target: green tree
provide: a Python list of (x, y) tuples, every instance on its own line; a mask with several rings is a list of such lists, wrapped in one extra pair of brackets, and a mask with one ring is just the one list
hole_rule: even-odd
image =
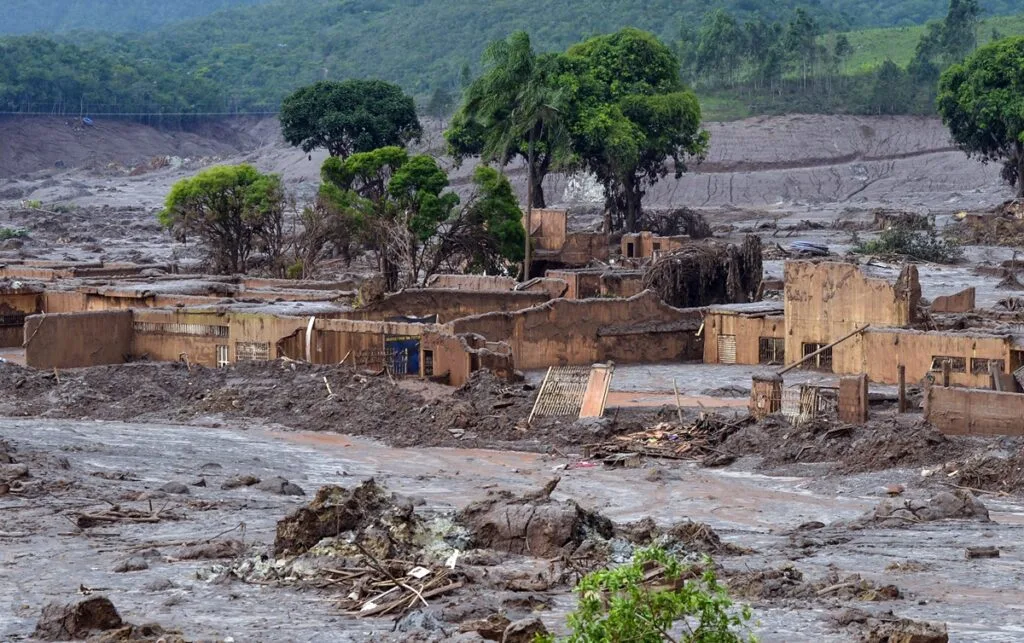
[(992, 43), (979, 49), (963, 63), (952, 66), (942, 74), (939, 84), (937, 103), (939, 112), (957, 145), (970, 156), (979, 158), (982, 162), (999, 161), (1003, 162), (1002, 177), (1012, 186), (1016, 186), (1017, 198), (1024, 198), (1024, 37), (1014, 37)]
[[(755, 640), (749, 633), (746, 624), (751, 618), (749, 607), (735, 609), (724, 587), (718, 582), (709, 558), (705, 562), (705, 571), (692, 574), (692, 570), (658, 547), (638, 550), (630, 563), (615, 569), (592, 572), (582, 579), (576, 589), (579, 598), (577, 610), (568, 616), (571, 633), (564, 643), (626, 642), (653, 643), (676, 641), (691, 643), (741, 643)], [(651, 569), (658, 567), (664, 571), (664, 580), (654, 587), (645, 579)], [(682, 632), (681, 636), (674, 635), (678, 623)], [(554, 637), (546, 637), (548, 643), (554, 643)]]
[(427, 111), (429, 115), (441, 121), (450, 114), (455, 102), (455, 98), (449, 89), (443, 84), (439, 84), (435, 87), (427, 106)]
[[(515, 32), (506, 39), (492, 43), (484, 54), (484, 73), (468, 88), (460, 119), (449, 140), (452, 144), (466, 140), (462, 133), (469, 126), (481, 135), (475, 141), (484, 160), (496, 160), (504, 166), (515, 153), (524, 156), (528, 167), (527, 196), (527, 221), (531, 221), (533, 206), (544, 207), (542, 182), (559, 148), (563, 134), (562, 123), (562, 91), (554, 85), (555, 56), (536, 56), (526, 32)], [(528, 239), (524, 239), (525, 255), (523, 278), (529, 280), (531, 259)], [(477, 147), (460, 148), (452, 145), (453, 151), (459, 156)]]
[(273, 174), (262, 174), (249, 164), (231, 166), (218, 166), (204, 170), (193, 177), (181, 180), (174, 185), (166, 198), (165, 207), (158, 215), (159, 222), (183, 240), (190, 234), (199, 237), (208, 247), (215, 272), (242, 273), (246, 271), (248, 260), (254, 251), (266, 252), (275, 264), (280, 258), (284, 195), (280, 177)]
[(839, 34), (836, 39), (833, 49), (833, 55), (840, 66), (844, 66), (846, 61), (853, 55), (853, 49), (847, 34)]
[(642, 198), (646, 190), (673, 169), (677, 179), (685, 172), (687, 157), (700, 157), (706, 152), (708, 133), (700, 129), (701, 111), (696, 96), (681, 81), (678, 60), (671, 50), (650, 34), (628, 27), (614, 34), (595, 37), (572, 47), (565, 54), (561, 82), (568, 99), (567, 125), (570, 132), (571, 147), (578, 166), (593, 173), (604, 188), (608, 216), (614, 213), (623, 219), (627, 230), (635, 231), (641, 211)]
[(455, 272), (473, 272), (482, 271), (488, 274), (514, 273), (516, 265), (525, 258), (525, 230), (523, 226), (523, 214), (508, 179), (493, 168), (479, 165), (473, 172), (474, 190), (464, 207), (444, 227), (439, 235), (431, 272), (438, 272), (442, 267)]
[(403, 146), (412, 140), (418, 140), (422, 134), (413, 99), (402, 92), (398, 86), (379, 80), (348, 80), (344, 81), (322, 81), (298, 90), (283, 100), (279, 116), (285, 140), (307, 152), (317, 148), (325, 148), (331, 156), (344, 158), (354, 153), (371, 151), (385, 146)]
[(876, 114), (895, 114), (904, 112), (909, 100), (909, 89), (906, 72), (891, 60), (887, 59), (877, 71), (875, 84), (873, 88), (870, 100), (870, 107)]

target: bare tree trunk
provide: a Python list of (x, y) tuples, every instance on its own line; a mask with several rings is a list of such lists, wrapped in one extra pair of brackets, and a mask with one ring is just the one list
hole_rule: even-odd
[(1016, 186), (1017, 190), (1016, 195), (1018, 199), (1024, 199), (1024, 143), (1016, 142), (1015, 144), (1016, 158), (1016, 167), (1017, 175)]
[(528, 158), (529, 176), (527, 188), (527, 203), (524, 266), (523, 271), (523, 278), (524, 282), (530, 279), (531, 264), (532, 260), (531, 251), (531, 237), (532, 221), (533, 199), (533, 172), (535, 156), (535, 140), (533, 131), (531, 129), (528, 145)]

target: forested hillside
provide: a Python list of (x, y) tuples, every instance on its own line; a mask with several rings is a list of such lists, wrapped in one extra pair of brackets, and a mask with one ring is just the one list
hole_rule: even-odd
[[(226, 4), (246, 4), (140, 35), (77, 31), (53, 41), (33, 37), (0, 39), (0, 111), (83, 112), (223, 112), (276, 110), (282, 98), (297, 87), (320, 79), (379, 78), (398, 83), (434, 112), (447, 109), (477, 70), (484, 46), (520, 28), (528, 32), (539, 51), (559, 51), (588, 36), (633, 26), (655, 33), (678, 54), (684, 79), (696, 88), (711, 117), (725, 117), (785, 111), (885, 113), (927, 113), (933, 111), (932, 93), (939, 68), (981, 42), (1024, 30), (1024, 20), (991, 17), (983, 21), (987, 11), (1024, 11), (1024, 0), (951, 0), (971, 14), (952, 44), (940, 24), (848, 31), (850, 25), (917, 22), (946, 16), (950, 0), (819, 0), (803, 10), (797, 0), (587, 0), (538, 0), (528, 5), (511, 0), (470, 3), (452, 0), (202, 0), (206, 9)], [(102, 6), (152, 8), (151, 18), (200, 11), (198, 0), (152, 5), (150, 0), (66, 0), (67, 11)], [(27, 11), (28, 0), (0, 0), (14, 5), (19, 14)], [(44, 13), (56, 2), (38, 2)]]
[(268, 0), (0, 0), (0, 34), (25, 34), (39, 32), (60, 33), (72, 30), (147, 31), (169, 24), (207, 15), (233, 6), (261, 4)]

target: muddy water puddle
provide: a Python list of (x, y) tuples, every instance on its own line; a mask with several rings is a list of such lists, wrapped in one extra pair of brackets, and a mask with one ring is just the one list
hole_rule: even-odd
[[(276, 520), (308, 500), (323, 483), (349, 486), (371, 476), (394, 491), (424, 498), (428, 507), (460, 507), (499, 488), (519, 492), (536, 489), (556, 475), (563, 477), (554, 497), (568, 497), (621, 523), (649, 516), (664, 524), (687, 518), (709, 523), (725, 540), (757, 550), (753, 555), (720, 559), (730, 569), (772, 567), (791, 561), (810, 578), (822, 577), (831, 568), (897, 584), (909, 598), (891, 603), (862, 605), (868, 610), (892, 609), (902, 616), (948, 622), (955, 641), (1019, 641), (1024, 624), (1024, 591), (1017, 590), (1024, 575), (1024, 551), (1018, 550), (1024, 509), (1007, 498), (991, 504), (993, 523), (947, 523), (847, 532), (848, 542), (794, 553), (784, 532), (809, 521), (831, 522), (856, 517), (877, 504), (877, 496), (829, 493), (829, 480), (759, 475), (741, 467), (710, 471), (688, 463), (651, 462), (645, 469), (563, 468), (568, 460), (543, 455), (468, 449), (392, 449), (366, 439), (337, 435), (277, 431), (257, 426), (208, 427), (80, 421), (0, 420), (0, 438), (11, 441), (21, 454), (43, 453), (67, 458), (68, 468), (38, 466), (37, 476), (70, 482), (65, 490), (31, 498), (0, 496), (0, 640), (13, 640), (29, 635), (43, 603), (76, 600), (82, 587), (103, 589), (130, 621), (156, 621), (197, 638), (234, 637), (236, 641), (358, 641), (393, 636), (391, 621), (348, 619), (340, 615), (328, 593), (241, 584), (209, 584), (196, 576), (210, 562), (169, 562), (175, 543), (225, 533), (252, 543), (272, 544)], [(76, 511), (97, 511), (116, 503), (133, 507), (132, 494), (154, 491), (170, 481), (190, 485), (189, 495), (158, 498), (186, 519), (139, 525), (118, 524), (77, 533), (69, 517)], [(849, 641), (849, 634), (830, 629), (818, 604), (755, 607), (762, 641)], [(236, 474), (285, 477), (305, 489), (306, 497), (281, 497), (255, 488), (221, 489), (221, 482)], [(157, 549), (146, 570), (117, 574), (112, 570), (132, 551)], [(992, 544), (1002, 548), (999, 559), (965, 561), (965, 547)], [(572, 604), (565, 593), (543, 619), (556, 627)], [(899, 573), (886, 570), (889, 565), (910, 559), (926, 564), (922, 571)], [(202, 478), (207, 486), (190, 486)]]

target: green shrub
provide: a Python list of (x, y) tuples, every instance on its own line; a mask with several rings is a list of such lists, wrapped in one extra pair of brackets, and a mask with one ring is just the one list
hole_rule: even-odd
[[(674, 641), (693, 643), (739, 643), (756, 640), (750, 633), (747, 623), (751, 617), (750, 607), (735, 608), (724, 587), (718, 583), (711, 560), (707, 558), (701, 572), (686, 565), (657, 547), (638, 550), (629, 564), (613, 569), (595, 571), (582, 578), (576, 589), (579, 599), (577, 610), (567, 617), (571, 633), (564, 643), (630, 642), (647, 643)], [(645, 577), (655, 566), (664, 569), (663, 579), (645, 582)], [(550, 636), (537, 638), (541, 642), (552, 643), (557, 639)], [(681, 635), (672, 632), (678, 622), (681, 626)], [(684, 573), (698, 571), (692, 579)]]
[(877, 239), (857, 242), (853, 249), (855, 254), (876, 255), (895, 255), (921, 261), (940, 263), (954, 263), (963, 259), (963, 249), (955, 240), (941, 238), (935, 230), (917, 231), (900, 226), (894, 226), (884, 230)]
[(17, 228), (0, 227), (0, 241), (17, 238), (22, 238), (27, 237), (28, 234), (26, 230)]

